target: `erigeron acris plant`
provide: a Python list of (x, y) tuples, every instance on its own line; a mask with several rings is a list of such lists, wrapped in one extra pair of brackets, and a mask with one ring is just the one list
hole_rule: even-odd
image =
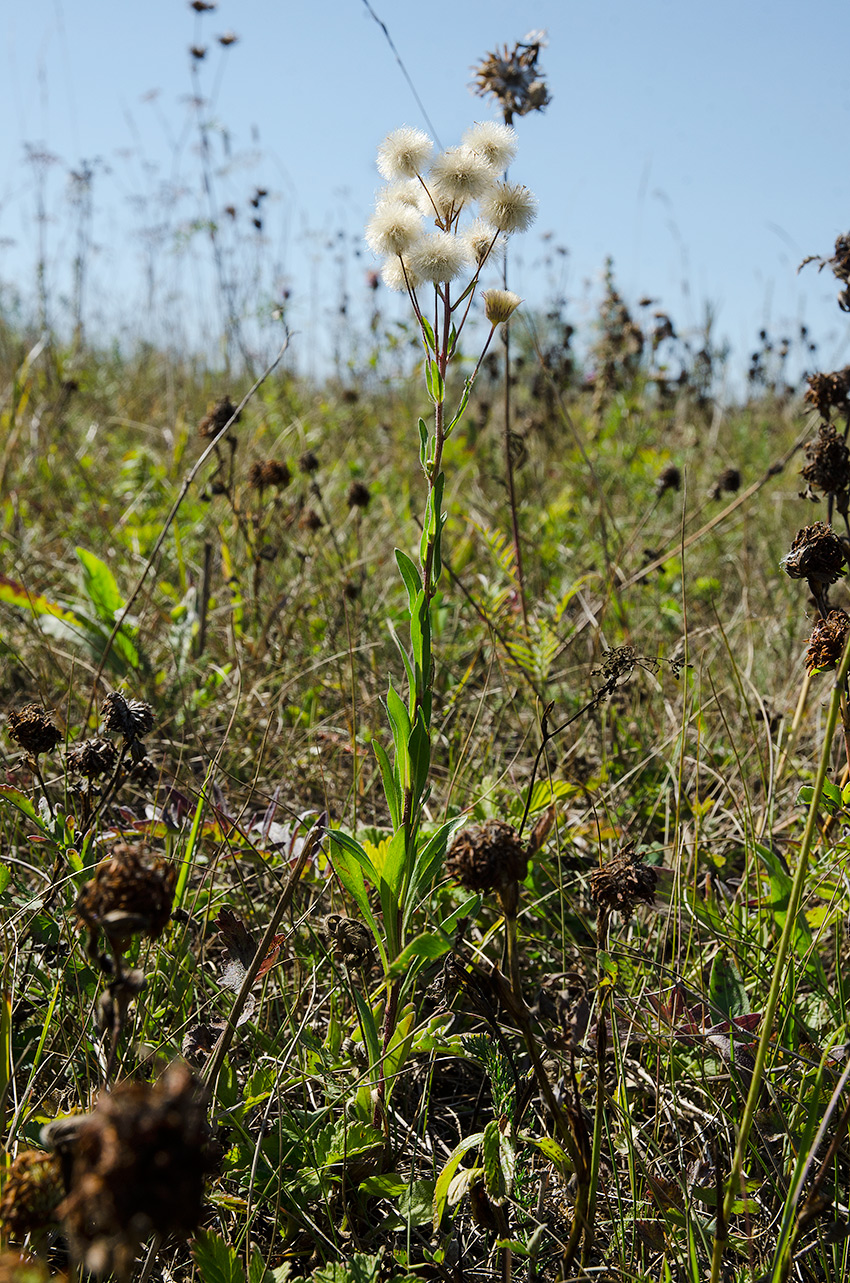
[[(419, 966), (448, 949), (448, 939), (432, 934), (407, 940), (413, 910), (440, 871), (453, 825), (447, 822), (426, 840), (420, 823), (429, 791), (433, 672), (431, 610), (442, 572), (441, 543), (446, 479), (442, 467), (444, 446), (463, 417), (478, 370), (498, 327), (506, 323), (522, 300), (506, 288), (480, 292), (489, 329), (472, 374), (452, 380), (450, 375), (485, 265), (502, 253), (506, 238), (531, 226), (536, 213), (537, 200), (527, 188), (500, 178), (514, 158), (517, 144), (515, 130), (504, 124), (480, 123), (467, 130), (460, 145), (436, 154), (432, 140), (419, 129), (404, 127), (391, 132), (378, 148), (378, 169), (388, 184), (380, 191), (365, 233), (368, 246), (383, 260), (382, 277), (388, 288), (408, 294), (423, 344), (425, 382), (434, 411), (431, 425), (419, 419), (419, 461), (428, 485), (417, 564), (404, 552), (396, 549), (396, 558), (409, 598), (410, 652), (402, 651), (408, 687), (405, 700), (390, 683), (386, 702), (393, 743), (393, 759), (381, 744), (375, 744), (393, 830), (391, 841), (371, 857), (356, 839), (336, 829), (331, 835), (334, 868), (374, 934), (387, 985), (381, 1034), (362, 1002), (358, 1006), (375, 1078), (379, 1106), (389, 1092), (387, 1064), (398, 1074), (402, 1042), (413, 1021), (412, 1007), (399, 1012), (399, 999), (408, 992)], [(382, 923), (373, 911), (366, 886), (379, 891)]]

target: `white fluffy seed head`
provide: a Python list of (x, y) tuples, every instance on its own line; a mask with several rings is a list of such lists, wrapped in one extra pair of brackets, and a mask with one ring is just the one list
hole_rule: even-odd
[(474, 262), (479, 268), (486, 260), (496, 260), (504, 254), (504, 237), (492, 226), (479, 217), (467, 228), (460, 235), (465, 242)]
[(443, 231), (437, 231), (422, 235), (410, 248), (404, 259), (418, 278), (435, 284), (451, 282), (471, 267), (469, 250), (462, 238)]
[(422, 186), (418, 179), (400, 179), (389, 184), (378, 191), (376, 198), (376, 209), (387, 203), (401, 204), (419, 208), (420, 197), (422, 192)]
[(365, 240), (374, 253), (380, 256), (396, 256), (404, 253), (422, 233), (422, 216), (417, 209), (397, 201), (387, 201), (380, 204), (366, 225)]
[(518, 138), (515, 130), (507, 125), (494, 122), (480, 122), (467, 129), (462, 136), (462, 142), (473, 151), (483, 157), (495, 172), (502, 173), (509, 167), (517, 154)]
[(428, 180), (429, 187), (445, 202), (451, 202), (458, 208), (468, 201), (482, 198), (493, 186), (494, 172), (492, 167), (483, 156), (465, 145), (448, 149), (437, 156), (432, 163)]
[(526, 231), (536, 218), (537, 206), (537, 199), (529, 189), (519, 184), (499, 182), (481, 199), (480, 213), (483, 218), (501, 231), (507, 234)]
[(507, 321), (522, 301), (520, 297), (511, 291), (502, 289), (491, 289), (482, 292), (481, 296), (484, 302), (486, 316), (492, 325), (496, 326)]
[(433, 151), (433, 142), (423, 131), (405, 126), (391, 132), (379, 146), (377, 163), (379, 171), (387, 180), (415, 177), (426, 168)]
[(406, 264), (402, 267), (402, 259), (397, 256), (388, 259), (384, 264), (381, 271), (382, 280), (388, 289), (398, 292), (407, 292), (408, 286), (414, 290), (422, 282)]

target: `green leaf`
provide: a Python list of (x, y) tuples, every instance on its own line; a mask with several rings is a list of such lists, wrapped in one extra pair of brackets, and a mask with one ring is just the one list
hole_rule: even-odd
[(535, 1146), (556, 1168), (564, 1180), (569, 1180), (573, 1173), (573, 1165), (570, 1159), (559, 1143), (549, 1136), (536, 1136), (532, 1134), (525, 1134), (521, 1137), (524, 1142)]
[(410, 782), (410, 762), (408, 744), (410, 736), (411, 726), (408, 710), (390, 682), (387, 697), (387, 710), (391, 725), (396, 753), (396, 767), (402, 792), (406, 791)]
[(435, 1233), (438, 1232), (447, 1205), (449, 1188), (463, 1158), (468, 1151), (480, 1145), (483, 1140), (483, 1133), (475, 1133), (462, 1140), (451, 1153), (437, 1179), (434, 1192), (433, 1213), (433, 1224)]
[(427, 474), (428, 452), (428, 429), (423, 418), (419, 418), (418, 423), (420, 442), (420, 463)]
[(83, 570), (83, 586), (99, 618), (111, 628), (124, 608), (125, 604), (116, 580), (109, 566), (93, 553), (77, 545), (75, 551)]
[(217, 1233), (210, 1231), (199, 1231), (195, 1238), (192, 1249), (192, 1254), (199, 1272), (204, 1283), (246, 1283), (245, 1271), (234, 1248), (230, 1247)]
[(383, 935), (372, 912), (364, 878), (364, 868), (372, 883), (377, 886), (380, 880), (367, 854), (357, 841), (340, 830), (328, 830), (331, 848), (331, 862), (335, 873), (343, 887), (356, 903), (364, 919), (372, 932), (379, 950), (385, 971), (387, 960)]
[(421, 318), (421, 326), (424, 333), (424, 337), (426, 349), (430, 348), (430, 351), (436, 354), (436, 343), (433, 329), (426, 317), (422, 313)]
[(0, 864), (0, 895), (5, 891), (9, 884), (11, 876), (10, 870), (7, 866)]
[(482, 1146), (482, 1156), (487, 1192), (495, 1204), (503, 1204), (510, 1195), (513, 1183), (515, 1167), (515, 1150), (511, 1139), (508, 1120), (494, 1120), (489, 1122), (485, 1128)]
[(716, 955), (711, 968), (709, 994), (712, 1007), (730, 1020), (736, 1016), (749, 1014), (751, 1009), (744, 982), (731, 954), (723, 950)]
[(427, 783), (431, 758), (431, 747), (429, 733), (425, 725), (422, 710), (418, 709), (416, 722), (409, 736), (408, 747), (410, 762), (411, 786), (415, 800), (420, 798)]
[(444, 955), (452, 948), (450, 937), (437, 934), (432, 931), (417, 937), (408, 943), (399, 955), (390, 965), (387, 977), (392, 980), (404, 978), (411, 969), (412, 964), (417, 960), (434, 960)]
[(36, 824), (43, 833), (49, 833), (49, 827), (45, 824), (37, 810), (28, 796), (10, 786), (2, 785), (0, 789), (0, 801), (4, 800), (9, 803), (24, 815), (27, 819)]
[(51, 601), (42, 595), (31, 593), (23, 584), (0, 573), (0, 601), (16, 607), (30, 611), (33, 615), (40, 616), (49, 615), (77, 628), (84, 628), (83, 622), (72, 612)]
[(417, 595), (422, 587), (421, 578), (414, 563), (408, 555), (396, 547), (395, 556), (398, 567), (408, 592), (410, 610), (412, 611)]
[(402, 811), (402, 802), (398, 785), (387, 753), (379, 741), (373, 739), (372, 744), (381, 772), (383, 787), (389, 810), (393, 828), (398, 829), (401, 823)]
[(256, 1250), (251, 1257), (248, 1272), (248, 1283), (274, 1283), (274, 1277), (272, 1273), (268, 1268), (261, 1254)]

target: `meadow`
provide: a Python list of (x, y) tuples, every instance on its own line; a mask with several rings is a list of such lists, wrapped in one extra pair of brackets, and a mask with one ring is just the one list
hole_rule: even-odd
[[(848, 1271), (847, 851), (850, 798), (847, 599), (850, 373), (822, 371), (808, 335), (760, 336), (742, 395), (720, 399), (726, 359), (710, 332), (679, 337), (674, 317), (622, 299), (610, 264), (600, 311), (581, 348), (563, 305), (534, 310), (503, 289), (480, 291), (478, 268), (534, 216), (528, 189), (497, 179), (516, 149), (507, 124), (473, 129), (457, 154), (429, 159), (417, 130), (391, 133), (378, 159), (392, 190), (369, 219), (366, 239), (385, 259), (384, 280), (412, 302), (407, 324), (384, 318), (378, 282), (364, 363), (318, 382), (295, 375), (282, 351), (263, 373), (152, 347), (107, 350), (5, 320), (0, 326), (2, 719), (0, 1108), (3, 1120), (0, 1280), (101, 1277), (247, 1283), (497, 1279), (830, 1280)], [(847, 310), (850, 240), (820, 260)], [(424, 172), (427, 207), (399, 190)], [(477, 201), (487, 231), (461, 223)]]

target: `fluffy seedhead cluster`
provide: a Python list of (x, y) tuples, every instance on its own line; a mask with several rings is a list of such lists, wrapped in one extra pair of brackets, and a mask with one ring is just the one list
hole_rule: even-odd
[(634, 843), (629, 843), (592, 873), (590, 879), (591, 896), (600, 915), (616, 910), (628, 921), (638, 903), (653, 904), (657, 875), (655, 868), (644, 866), (644, 852), (636, 852)]
[(38, 704), (30, 703), (17, 712), (11, 710), (8, 715), (9, 732), (10, 738), (24, 750), (29, 758), (35, 760), (40, 754), (51, 751), (62, 739), (62, 734), (53, 722), (51, 713), (43, 709)]
[(140, 1244), (152, 1234), (187, 1236), (197, 1228), (201, 1215), (205, 1177), (216, 1168), (203, 1094), (195, 1077), (187, 1064), (175, 1061), (155, 1084), (126, 1082), (101, 1095), (95, 1110), (82, 1122), (73, 1145), (70, 1191), (58, 1210), (76, 1258), (89, 1270), (100, 1275), (113, 1270), (120, 1278), (128, 1278)]
[[(424, 132), (406, 126), (391, 132), (378, 149), (378, 168), (388, 185), (379, 192), (374, 212), (366, 227), (366, 241), (374, 253), (383, 260), (382, 277), (389, 289), (409, 292), (415, 303), (417, 290), (424, 284), (441, 288), (459, 278), (475, 279), (486, 261), (502, 252), (504, 237), (526, 230), (536, 217), (537, 200), (526, 187), (499, 178), (516, 155), (517, 136), (509, 126), (486, 121), (467, 129), (460, 145), (434, 155), (434, 143)], [(507, 290), (488, 305), (499, 321), (506, 320), (521, 300)]]
[(480, 64), (473, 68), (475, 79), (472, 86), (475, 93), (483, 97), (491, 96), (498, 102), (506, 124), (511, 125), (514, 116), (524, 116), (534, 111), (542, 111), (551, 100), (538, 60), (545, 41), (543, 32), (530, 32), (510, 50), (507, 45), (487, 54)]
[(152, 858), (145, 846), (118, 844), (113, 849), (111, 856), (99, 865), (93, 878), (83, 886), (76, 900), (76, 913), (95, 938), (102, 930), (114, 951), (120, 953), (126, 950), (134, 933), (141, 933), (155, 940), (162, 932), (170, 919), (176, 880), (176, 867), (159, 857)]
[(503, 821), (492, 819), (481, 825), (466, 829), (457, 835), (448, 854), (446, 865), (447, 871), (453, 879), (468, 890), (485, 892), (502, 890), (510, 884), (522, 881), (528, 873), (528, 850), (513, 827)]
[(809, 641), (805, 659), (807, 671), (811, 675), (836, 668), (841, 660), (850, 630), (850, 617), (844, 610), (834, 609), (816, 622)]

